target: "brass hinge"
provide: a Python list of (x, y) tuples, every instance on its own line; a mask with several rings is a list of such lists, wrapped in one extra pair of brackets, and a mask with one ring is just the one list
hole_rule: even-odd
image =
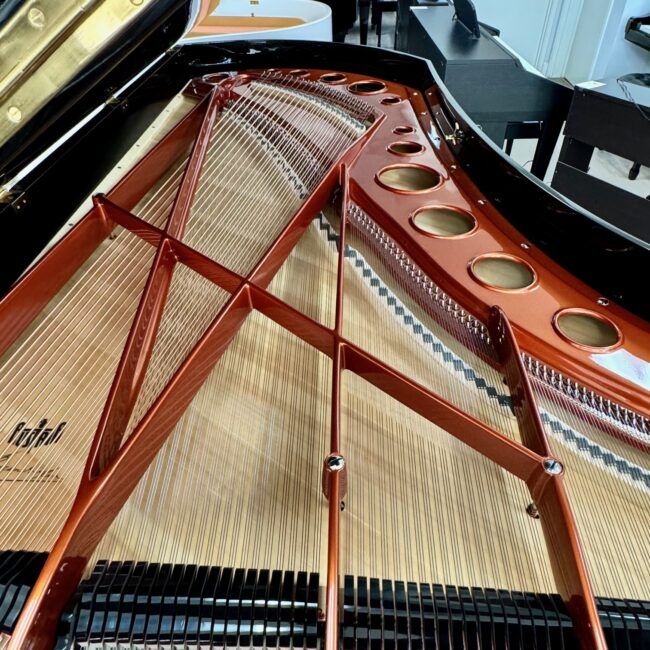
[(24, 192), (15, 192), (5, 187), (7, 186), (0, 186), (0, 205), (13, 205), (15, 209), (20, 210), (26, 204), (27, 198)]
[(454, 130), (451, 134), (447, 134), (444, 136), (446, 141), (451, 143), (454, 147), (461, 142), (464, 136), (464, 133), (460, 127), (460, 125), (456, 122), (454, 126)]

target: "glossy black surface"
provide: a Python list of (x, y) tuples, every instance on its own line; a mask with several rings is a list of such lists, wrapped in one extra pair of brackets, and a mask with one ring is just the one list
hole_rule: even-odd
[[(85, 67), (63, 88), (13, 137), (0, 148), (0, 181), (5, 182), (36, 155), (43, 151), (77, 123), (80, 119), (106, 100), (130, 79), (180, 38), (186, 27), (189, 15), (189, 0), (156, 0), (112, 42), (109, 48), (102, 52)], [(7, 19), (25, 0), (14, 0), (5, 6), (0, 1), (0, 24)]]
[[(429, 62), (403, 53), (353, 45), (292, 41), (254, 42), (236, 42), (225, 44), (184, 46), (168, 54), (129, 91), (125, 103), (98, 116), (70, 140), (64, 151), (57, 152), (46, 169), (34, 172), (23, 184), (25, 202), (18, 211), (15, 206), (6, 206), (0, 218), (14, 227), (2, 269), (0, 289), (4, 291), (65, 221), (71, 211), (92, 189), (104, 169), (110, 168), (120, 151), (104, 155), (119, 134), (127, 132), (127, 121), (150, 109), (152, 102), (171, 97), (191, 77), (222, 70), (274, 67), (333, 69), (359, 73), (403, 83), (424, 91), (436, 83), (436, 76)], [(646, 291), (639, 290), (637, 279), (644, 276), (650, 266), (650, 251), (597, 221), (542, 184), (524, 170), (513, 165), (508, 157), (473, 127), (461, 108), (449, 97), (445, 101), (449, 120), (460, 124), (464, 136), (454, 148), (460, 162), (483, 193), (522, 234), (522, 239), (536, 245), (556, 261), (604, 295), (650, 320), (650, 306)]]

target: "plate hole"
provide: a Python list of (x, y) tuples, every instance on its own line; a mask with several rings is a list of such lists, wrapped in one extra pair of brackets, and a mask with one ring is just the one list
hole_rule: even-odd
[(393, 129), (393, 133), (399, 135), (406, 135), (414, 133), (414, 128), (410, 126), (406, 125), (401, 125), (403, 126), (398, 126)]
[(434, 170), (423, 166), (407, 164), (390, 166), (383, 169), (377, 174), (377, 179), (379, 183), (385, 187), (394, 191), (405, 193), (414, 193), (430, 191), (438, 186), (441, 181), (440, 175)]
[(381, 104), (386, 105), (393, 105), (398, 104), (402, 101), (400, 97), (396, 96), (391, 96), (384, 98), (381, 100)]
[(411, 156), (419, 154), (425, 150), (424, 146), (415, 142), (401, 141), (399, 142), (395, 142), (388, 146), (388, 151), (394, 154), (402, 156)]
[(320, 76), (320, 81), (326, 83), (331, 84), (335, 84), (342, 83), (347, 80), (346, 74), (340, 73), (327, 73)]
[(433, 206), (419, 209), (412, 217), (412, 221), (415, 227), (426, 234), (444, 238), (455, 237), (466, 235), (474, 231), (477, 226), (476, 221), (472, 215), (458, 209), (445, 206)]
[(511, 255), (494, 253), (480, 256), (473, 260), (470, 266), (471, 272), (475, 279), (486, 287), (507, 291), (519, 291), (532, 287), (536, 281), (536, 275), (532, 267), (521, 259)]
[(305, 69), (296, 69), (289, 71), (289, 75), (296, 77), (305, 77), (309, 76), (309, 71)]
[(207, 83), (217, 84), (224, 80), (229, 78), (231, 75), (227, 72), (221, 72), (217, 73), (209, 74), (203, 76), (203, 80)]
[(570, 309), (559, 312), (554, 319), (555, 328), (569, 341), (580, 346), (599, 349), (610, 348), (620, 342), (621, 338), (620, 331), (611, 321), (597, 313), (584, 310)]
[(366, 81), (361, 81), (355, 82), (349, 85), (349, 90), (354, 93), (361, 94), (374, 94), (384, 92), (386, 89), (386, 84), (380, 81), (374, 80), (368, 80)]

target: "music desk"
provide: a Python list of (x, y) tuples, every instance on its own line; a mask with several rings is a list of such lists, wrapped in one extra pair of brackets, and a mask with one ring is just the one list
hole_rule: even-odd
[(405, 51), (430, 59), (451, 93), (469, 115), (497, 145), (503, 146), (504, 140), (535, 137), (538, 141), (531, 169), (536, 176), (543, 178), (568, 111), (572, 94), (570, 89), (529, 70), (525, 64), (497, 38), (496, 32), (481, 25), (481, 38), (472, 38), (462, 25), (453, 20), (454, 10), (453, 6), (434, 6), (430, 7), (410, 7)]

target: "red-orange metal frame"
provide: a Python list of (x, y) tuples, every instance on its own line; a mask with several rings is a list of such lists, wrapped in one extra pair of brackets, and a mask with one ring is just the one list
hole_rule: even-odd
[(515, 412), (523, 442), (527, 447), (548, 459), (527, 482), (533, 500), (539, 512), (557, 583), (572, 613), (579, 638), (590, 647), (607, 647), (599, 619), (595, 601), (575, 522), (563, 483), (563, 469), (559, 460), (552, 458), (552, 453), (520, 351), (511, 326), (503, 310), (495, 306), (491, 310), (488, 326), (492, 342), (497, 351), (505, 378), (510, 390)]
[[(162, 140), (107, 197), (97, 196), (93, 210), (17, 284), (0, 305), (0, 317), (5, 326), (0, 339), (0, 353), (7, 348), (115, 226), (121, 226), (156, 248), (156, 256), (134, 320), (71, 513), (22, 612), (8, 648), (51, 649), (61, 610), (76, 588), (92, 552), (202, 384), (252, 310), (257, 310), (333, 360), (330, 456), (342, 456), (340, 397), (342, 371), (352, 371), (524, 481), (541, 513), (541, 521), (553, 556), (556, 579), (571, 610), (583, 648), (606, 648), (577, 533), (560, 475), (549, 472), (550, 452), (513, 332), (503, 312), (494, 311), (489, 324), (515, 403), (524, 445), (504, 436), (344, 338), (342, 331), (345, 249), (351, 166), (373, 135), (379, 121), (333, 166), (247, 276), (237, 274), (180, 241), (206, 152), (211, 124), (229, 85), (213, 91)], [(126, 441), (120, 444), (151, 354), (174, 266), (184, 264), (228, 292), (231, 296)], [(333, 329), (320, 324), (269, 293), (266, 287), (307, 227), (340, 185), (342, 198), (335, 325)], [(340, 503), (346, 488), (345, 468), (326, 469), (323, 473), (323, 489), (329, 500), (328, 567), (326, 590), (326, 650), (339, 649), (339, 563)], [(166, 229), (158, 229), (129, 212), (173, 160), (195, 141)]]

